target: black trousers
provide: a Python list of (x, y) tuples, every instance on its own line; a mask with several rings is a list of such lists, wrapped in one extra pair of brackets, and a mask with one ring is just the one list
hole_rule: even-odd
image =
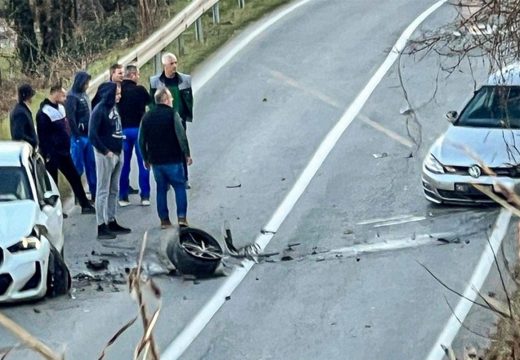
[(54, 180), (57, 185), (58, 183), (58, 170), (62, 172), (66, 179), (69, 183), (75, 195), (78, 200), (81, 207), (85, 207), (89, 205), (89, 201), (86, 196), (80, 177), (74, 165), (70, 154), (66, 155), (54, 155), (50, 157), (49, 161), (46, 162), (46, 168), (49, 173)]

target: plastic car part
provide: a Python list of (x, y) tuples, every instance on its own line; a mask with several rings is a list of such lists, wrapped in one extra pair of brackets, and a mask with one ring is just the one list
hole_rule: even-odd
[(220, 263), (223, 256), (223, 252), (222, 248), (217, 240), (209, 234), (202, 230), (195, 228), (187, 227), (179, 229), (179, 238), (170, 243), (167, 248), (167, 254), (169, 258), (178, 270), (183, 274), (199, 276), (207, 276), (213, 274)]
[(51, 250), (49, 255), (49, 259), (47, 281), (47, 296), (53, 297), (61, 295), (67, 294), (71, 287), (71, 278), (69, 270), (62, 257), (55, 247), (51, 245)]

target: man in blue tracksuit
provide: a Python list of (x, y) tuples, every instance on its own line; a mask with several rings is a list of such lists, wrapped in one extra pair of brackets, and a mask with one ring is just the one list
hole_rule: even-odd
[(95, 200), (96, 194), (96, 169), (93, 148), (88, 137), (89, 120), (91, 112), (90, 100), (86, 92), (91, 76), (86, 72), (80, 71), (76, 73), (72, 87), (67, 96), (65, 104), (66, 115), (69, 122), (71, 133), (71, 156), (78, 173), (80, 176), (85, 172), (90, 192), (93, 200)]

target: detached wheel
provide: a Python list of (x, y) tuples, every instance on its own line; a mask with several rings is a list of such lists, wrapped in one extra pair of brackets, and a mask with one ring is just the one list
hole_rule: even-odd
[(199, 229), (186, 227), (179, 230), (179, 239), (172, 242), (168, 245), (167, 252), (168, 257), (181, 273), (198, 276), (207, 276), (213, 274), (220, 263), (223, 256), (223, 252), (222, 248), (216, 239), (204, 231)]
[(47, 283), (47, 296), (53, 297), (67, 294), (71, 287), (71, 282), (72, 284), (70, 273), (67, 266), (64, 261), (61, 255), (54, 246), (51, 246), (51, 250), (49, 256), (48, 268)]

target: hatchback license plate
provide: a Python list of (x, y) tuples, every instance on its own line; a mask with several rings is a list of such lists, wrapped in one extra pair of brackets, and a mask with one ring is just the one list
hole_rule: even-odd
[[(464, 183), (455, 183), (455, 191), (465, 193), (482, 193), (471, 184)], [(477, 184), (475, 184), (490, 190), (492, 190), (492, 186), (491, 185)]]

